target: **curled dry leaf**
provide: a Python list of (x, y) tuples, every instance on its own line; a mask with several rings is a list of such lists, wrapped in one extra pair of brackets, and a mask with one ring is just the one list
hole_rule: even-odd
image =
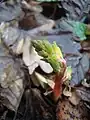
[(90, 88), (90, 83), (87, 83), (87, 80), (85, 78), (82, 82), (82, 85), (85, 87)]
[(66, 86), (63, 91), (63, 95), (68, 96), (66, 97), (71, 97), (72, 96), (71, 87), (69, 86), (70, 87)]
[(69, 101), (74, 105), (78, 105), (80, 101), (80, 97), (76, 94), (76, 91), (74, 91), (73, 90), (72, 95), (73, 96), (69, 97)]

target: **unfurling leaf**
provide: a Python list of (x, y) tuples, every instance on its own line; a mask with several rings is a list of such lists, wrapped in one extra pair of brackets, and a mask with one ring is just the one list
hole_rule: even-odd
[(60, 62), (58, 62), (55, 56), (51, 56), (47, 58), (47, 60), (51, 65), (54, 70), (54, 72), (60, 72)]
[(51, 80), (47, 79), (40, 74), (36, 72), (35, 71), (35, 75), (41, 86), (45, 89), (49, 86), (50, 88), (54, 89), (55, 83)]
[(24, 44), (23, 47), (23, 59), (26, 66), (28, 66), (30, 76), (38, 66), (40, 66), (42, 70), (46, 73), (52, 73), (53, 71), (53, 69), (50, 64), (46, 62), (41, 60), (43, 57), (39, 56), (37, 52), (36, 52), (34, 47), (32, 45), (30, 40), (28, 39), (27, 39)]
[(33, 40), (32, 43), (35, 48), (35, 49), (39, 55), (43, 57), (45, 61), (46, 60), (49, 64), (50, 63), (55, 73), (56, 72), (60, 72), (60, 69), (62, 62), (60, 62), (60, 59), (63, 59), (63, 57), (62, 53), (60, 49), (55, 42), (52, 44), (51, 45), (48, 41), (44, 40)]
[(58, 46), (57, 45), (55, 41), (54, 41), (52, 45), (53, 50), (55, 53), (58, 59), (63, 58), (62, 52)]
[(72, 69), (71, 66), (68, 66), (66, 70), (67, 74), (68, 81), (69, 80), (71, 80)]

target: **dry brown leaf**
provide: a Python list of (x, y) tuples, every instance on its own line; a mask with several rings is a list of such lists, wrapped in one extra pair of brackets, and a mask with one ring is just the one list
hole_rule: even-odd
[(74, 105), (78, 105), (80, 101), (80, 97), (77, 95), (75, 91), (74, 92), (73, 90), (72, 95), (73, 96), (69, 97), (69, 101)]

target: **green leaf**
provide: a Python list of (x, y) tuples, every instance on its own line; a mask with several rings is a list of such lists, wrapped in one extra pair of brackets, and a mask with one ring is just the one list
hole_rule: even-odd
[(60, 49), (57, 45), (55, 41), (54, 41), (52, 45), (54, 55), (55, 53), (58, 59), (59, 58), (63, 58), (63, 57), (62, 53)]
[(71, 77), (72, 71), (72, 70), (71, 66), (68, 66), (66, 70), (67, 74), (67, 75), (68, 80), (72, 80), (71, 79), (72, 75)]
[(54, 71), (55, 72), (59, 72), (60, 70), (60, 64), (56, 58), (55, 56), (49, 56), (47, 59), (47, 60), (51, 65)]
[(53, 44), (50, 44), (49, 41), (45, 40), (33, 40), (32, 43), (35, 48), (35, 49), (38, 53), (40, 56), (44, 57), (44, 61), (45, 60), (49, 63), (50, 63), (53, 68), (54, 72), (59, 72), (60, 70), (60, 66), (61, 68), (60, 64), (61, 65), (60, 59), (64, 58), (63, 57), (62, 53), (60, 49), (57, 45), (56, 42), (53, 42)]

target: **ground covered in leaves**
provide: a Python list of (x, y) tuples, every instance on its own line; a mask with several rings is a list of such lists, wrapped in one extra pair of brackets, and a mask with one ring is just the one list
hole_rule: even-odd
[(49, 1), (44, 1), (22, 0), (2, 0), (0, 3), (0, 120), (89, 120), (90, 115), (90, 40), (90, 12), (89, 8), (90, 0), (63, 0), (55, 2)]

